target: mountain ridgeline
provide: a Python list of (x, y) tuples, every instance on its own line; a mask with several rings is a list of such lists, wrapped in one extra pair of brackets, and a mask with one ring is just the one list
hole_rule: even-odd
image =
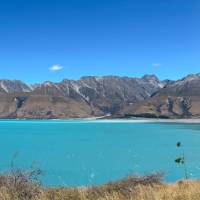
[(101, 77), (91, 76), (83, 77), (79, 80), (71, 80), (65, 79), (58, 83), (48, 81), (40, 84), (28, 85), (20, 81), (14, 80), (0, 80), (0, 118), (5, 118), (38, 119), (61, 119), (98, 117), (110, 114), (110, 117), (148, 117), (153, 118), (157, 117), (162, 118), (194, 118), (200, 116), (200, 74), (195, 74), (193, 75), (189, 75), (181, 80), (173, 81), (168, 80), (162, 81), (158, 79), (155, 75), (146, 75), (141, 78), (122, 77), (114, 76), (107, 76)]

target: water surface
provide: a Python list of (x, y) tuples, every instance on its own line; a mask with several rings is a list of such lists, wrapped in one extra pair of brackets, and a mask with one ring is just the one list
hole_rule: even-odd
[(26, 168), (34, 163), (38, 167), (45, 171), (45, 175), (43, 179), (44, 184), (57, 186), (62, 185), (79, 186), (83, 185), (100, 184), (121, 178), (130, 174), (145, 174), (157, 171), (164, 171), (166, 175), (165, 177), (166, 181), (174, 181), (183, 177), (183, 167), (175, 164), (173, 160), (183, 152), (176, 147), (176, 142), (180, 140), (183, 144), (186, 157), (188, 173), (191, 178), (200, 178), (200, 124), (196, 124), (135, 122), (119, 120), (95, 121), (78, 120), (64, 121), (36, 121), (1, 120), (0, 123), (0, 170), (8, 170), (13, 156), (17, 152), (18, 155), (14, 165)]

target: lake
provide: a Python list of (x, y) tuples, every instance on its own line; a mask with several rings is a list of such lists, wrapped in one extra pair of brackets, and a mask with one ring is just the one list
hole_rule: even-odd
[[(71, 120), (67, 121), (57, 120), (53, 121), (41, 120), (0, 120), (0, 168), (2, 171), (10, 169), (13, 158), (16, 167), (27, 168), (32, 165), (41, 169), (45, 172), (43, 179), (44, 186), (59, 186), (61, 185), (78, 186), (98, 184), (102, 184), (113, 180), (117, 180), (131, 174), (138, 174), (142, 175), (157, 171), (161, 171), (165, 172), (165, 181), (172, 182), (185, 176), (183, 166), (175, 164), (174, 160), (181, 154), (183, 149), (185, 153), (188, 173), (190, 178), (200, 178), (200, 124), (148, 122), (134, 122), (126, 120)], [(183, 142), (183, 148), (177, 148), (175, 144), (179, 141)], [(14, 160), (14, 155), (18, 155)]]

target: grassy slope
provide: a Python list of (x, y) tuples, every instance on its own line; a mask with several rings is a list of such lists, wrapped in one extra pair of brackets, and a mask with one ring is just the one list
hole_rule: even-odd
[(139, 185), (135, 187), (133, 191), (130, 191), (125, 194), (119, 190), (117, 191), (113, 190), (103, 191), (99, 193), (91, 190), (92, 189), (56, 189), (58, 190), (53, 189), (49, 189), (44, 192), (40, 200), (48, 200), (52, 199), (62, 200), (66, 199), (67, 200), (200, 200), (200, 181), (182, 181), (182, 182), (178, 182), (174, 184), (166, 185), (168, 184), (159, 184), (149, 185), (143, 186), (145, 185)]
[(21, 171), (18, 171), (13, 174), (9, 175), (0, 175), (0, 200), (200, 200), (200, 181), (188, 180), (180, 181), (176, 183), (172, 184), (168, 184), (162, 183), (159, 174), (155, 174), (144, 177), (129, 177), (119, 181), (110, 183), (97, 187), (73, 188), (44, 188), (37, 184), (39, 183), (32, 178), (38, 175), (39, 171), (35, 171), (28, 174)]

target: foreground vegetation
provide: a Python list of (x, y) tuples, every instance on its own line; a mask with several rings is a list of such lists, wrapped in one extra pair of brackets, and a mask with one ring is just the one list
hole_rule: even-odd
[(161, 181), (162, 175), (158, 173), (142, 177), (131, 176), (119, 181), (114, 182), (103, 185), (103, 186), (75, 188), (45, 188), (41, 186), (38, 177), (42, 172), (39, 170), (32, 170), (26, 171), (18, 170), (14, 170), (9, 173), (1, 175), (0, 178), (0, 200), (196, 200), (200, 199), (200, 181), (194, 181), (188, 180), (180, 181), (176, 183), (172, 184), (165, 184)]

